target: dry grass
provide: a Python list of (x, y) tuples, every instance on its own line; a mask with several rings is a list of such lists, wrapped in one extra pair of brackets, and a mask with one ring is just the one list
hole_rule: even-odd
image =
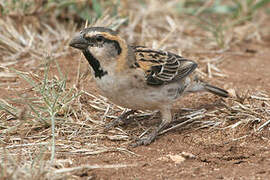
[(2, 62), (13, 62), (27, 60), (29, 64), (33, 60), (37, 61), (41, 61), (49, 56), (54, 58), (58, 58), (64, 56), (68, 54), (68, 43), (70, 40), (70, 38), (75, 31), (75, 26), (72, 24), (65, 26), (55, 22), (55, 26), (53, 27), (47, 24), (42, 24), (43, 33), (38, 32), (41, 31), (30, 24), (23, 24), (21, 29), (17, 28), (17, 21), (7, 17), (7, 18), (0, 20), (0, 47), (1, 51)]
[[(42, 32), (32, 24), (16, 24), (16, 20), (7, 17), (0, 20), (0, 66), (1, 70), (0, 76), (9, 79), (19, 77), (26, 80), (29, 88), (25, 89), (16, 97), (2, 99), (0, 105), (0, 129), (1, 133), (0, 140), (1, 147), (0, 172), (0, 178), (15, 179), (19, 177), (35, 179), (60, 179), (71, 175), (76, 178), (73, 172), (84, 169), (107, 168), (123, 168), (137, 165), (131, 164), (118, 164), (107, 166), (100, 165), (78, 166), (72, 157), (77, 155), (84, 156), (112, 152), (126, 153), (130, 155), (137, 155), (127, 149), (127, 145), (134, 139), (134, 135), (143, 136), (150, 130), (140, 125), (140, 120), (147, 118), (154, 118), (150, 112), (140, 112), (131, 117), (139, 128), (129, 130), (125, 128), (115, 128), (107, 133), (103, 132), (103, 126), (110, 120), (117, 118), (125, 109), (110, 103), (106, 98), (86, 92), (80, 85), (87, 82), (82, 77), (81, 68), (79, 63), (77, 84), (66, 86), (66, 80), (57, 64), (57, 58), (65, 56), (72, 52), (67, 46), (76, 29), (74, 24), (55, 23), (54, 26), (41, 22)], [(112, 18), (105, 16), (89, 26), (98, 25), (107, 26), (119, 30), (129, 43), (143, 45), (168, 50), (185, 55), (198, 61), (202, 67), (198, 71), (202, 76), (210, 78), (227, 76), (222, 70), (221, 64), (228, 59), (232, 53), (242, 54), (242, 52), (230, 52), (231, 47), (238, 45), (248, 40), (261, 41), (261, 36), (266, 30), (261, 26), (267, 17), (262, 13), (260, 17), (255, 16), (253, 20), (237, 25), (232, 25), (229, 20), (223, 22), (221, 29), (217, 24), (206, 24), (213, 29), (205, 29), (193, 22), (198, 22), (196, 16), (181, 14), (175, 9), (177, 2), (171, 1), (164, 3), (157, 1), (150, 1), (143, 5), (135, 1), (126, 1), (121, 4), (121, 10), (118, 14), (125, 14), (128, 18), (128, 26), (120, 28), (126, 22), (126, 18)], [(162, 134), (177, 128), (199, 129), (204, 128), (225, 130), (247, 128), (247, 135), (269, 129), (270, 117), (270, 97), (265, 93), (258, 93), (250, 92), (240, 96), (232, 90), (233, 97), (223, 102), (221, 107), (214, 110), (199, 109), (186, 111), (180, 115), (175, 116), (175, 123), (168, 129), (160, 133)], [(31, 72), (25, 72), (12, 69), (12, 65), (24, 60), (24, 65), (39, 62), (42, 75)], [(49, 75), (49, 69), (52, 64), (58, 69), (58, 74)], [(116, 142), (114, 146), (108, 145), (108, 141)], [(199, 9), (197, 15), (201, 14), (204, 9)]]

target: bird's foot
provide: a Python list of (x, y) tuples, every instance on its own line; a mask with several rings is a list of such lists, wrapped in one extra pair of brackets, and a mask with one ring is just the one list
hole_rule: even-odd
[(148, 145), (150, 144), (156, 139), (160, 132), (170, 124), (170, 122), (166, 121), (162, 121), (160, 125), (152, 132), (149, 135), (145, 137), (143, 137), (135, 141), (135, 143), (131, 143), (130, 145), (131, 147), (135, 147), (143, 145)]
[(135, 110), (130, 110), (122, 114), (116, 119), (109, 123), (105, 126), (104, 131), (107, 131), (112, 128), (118, 125), (125, 124), (127, 124), (130, 119), (129, 120), (128, 116), (135, 113), (137, 111)]
[(130, 144), (130, 146), (134, 148), (135, 147), (137, 147), (143, 145), (148, 145), (150, 144), (157, 138), (159, 130), (158, 132), (158, 130), (154, 130), (152, 133), (145, 137), (143, 137), (137, 140), (133, 143)]

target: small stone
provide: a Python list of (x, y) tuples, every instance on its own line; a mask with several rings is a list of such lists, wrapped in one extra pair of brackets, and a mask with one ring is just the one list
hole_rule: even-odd
[(169, 158), (165, 156), (158, 158), (158, 160), (168, 162), (169, 160)]
[(187, 152), (182, 152), (181, 154), (184, 158), (189, 159), (194, 159), (197, 157), (191, 153)]
[(185, 161), (186, 159), (181, 155), (168, 155), (172, 161), (173, 161), (177, 164), (179, 164)]

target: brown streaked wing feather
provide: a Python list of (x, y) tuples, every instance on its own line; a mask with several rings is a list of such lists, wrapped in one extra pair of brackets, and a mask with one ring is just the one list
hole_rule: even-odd
[(140, 66), (146, 72), (152, 69), (150, 68), (153, 66), (164, 64), (164, 62), (167, 58), (167, 54), (163, 52), (156, 51), (142, 46), (137, 46), (133, 47), (135, 54), (136, 60), (137, 62)]
[(169, 52), (163, 51), (159, 51), (151, 49), (141, 46), (135, 46), (137, 47), (133, 47), (135, 54), (137, 63), (139, 64), (140, 68), (144, 70), (146, 74), (146, 80), (148, 84), (153, 85), (161, 85), (161, 84), (184, 78), (194, 71), (196, 69), (197, 65), (194, 61), (188, 60), (177, 55)]

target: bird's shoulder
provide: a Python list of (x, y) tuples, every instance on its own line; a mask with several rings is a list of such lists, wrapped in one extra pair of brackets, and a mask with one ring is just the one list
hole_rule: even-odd
[(142, 69), (145, 73), (146, 80), (149, 85), (159, 85), (183, 78), (184, 78), (194, 71), (196, 69), (197, 65), (194, 61), (183, 58), (183, 57), (170, 52), (148, 48), (144, 46), (131, 46), (135, 55), (135, 62), (138, 68)]

